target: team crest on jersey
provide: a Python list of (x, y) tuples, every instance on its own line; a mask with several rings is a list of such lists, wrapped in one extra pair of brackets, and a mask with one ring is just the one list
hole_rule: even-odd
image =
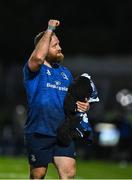
[(51, 75), (51, 73), (48, 69), (46, 73), (47, 75)]
[(67, 80), (68, 80), (68, 79), (67, 75), (63, 72), (61, 74), (64, 79)]

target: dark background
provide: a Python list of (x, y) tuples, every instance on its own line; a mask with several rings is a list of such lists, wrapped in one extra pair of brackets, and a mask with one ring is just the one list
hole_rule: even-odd
[(6, 65), (14, 62), (22, 64), (25, 58), (28, 58), (30, 54), (33, 49), (33, 39), (36, 34), (41, 31), (47, 29), (47, 23), (49, 19), (54, 18), (60, 20), (61, 24), (57, 31), (58, 34), (61, 40), (61, 44), (64, 50), (65, 54), (73, 55), (78, 54), (98, 55), (113, 54), (123, 54), (127, 55), (132, 53), (132, 1), (106, 0), (96, 1), (98, 0), (88, 1), (55, 1), (47, 0), (49, 1), (37, 0), (15, 0), (11, 1), (7, 0), (0, 0), (0, 19), (1, 25), (0, 32), (1, 36), (0, 40), (1, 40), (0, 46), (1, 48), (1, 62)]

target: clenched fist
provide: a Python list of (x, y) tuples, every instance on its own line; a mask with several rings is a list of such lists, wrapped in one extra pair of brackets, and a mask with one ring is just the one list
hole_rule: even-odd
[(50, 21), (49, 19), (48, 26), (55, 27), (59, 26), (60, 25), (60, 21), (51, 19)]

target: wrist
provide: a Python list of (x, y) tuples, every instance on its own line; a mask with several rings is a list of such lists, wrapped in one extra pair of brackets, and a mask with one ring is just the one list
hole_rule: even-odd
[(47, 31), (49, 31), (53, 32), (56, 28), (55, 26), (48, 25)]

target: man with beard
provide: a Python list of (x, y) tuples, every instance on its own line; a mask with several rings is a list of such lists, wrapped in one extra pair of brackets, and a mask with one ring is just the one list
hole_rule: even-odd
[[(69, 179), (74, 178), (76, 171), (75, 152), (74, 141), (68, 147), (64, 147), (57, 143), (57, 129), (60, 124), (65, 117), (63, 105), (64, 99), (67, 92), (69, 86), (73, 80), (72, 76), (69, 70), (61, 65), (60, 64), (63, 60), (63, 55), (61, 52), (61, 48), (59, 44), (59, 40), (54, 32), (55, 28), (61, 24), (58, 20), (49, 20), (47, 30), (37, 35), (35, 39), (35, 48), (30, 57), (28, 61), (25, 65), (23, 70), (24, 76), (24, 84), (26, 91), (29, 109), (28, 110), (27, 119), (25, 125), (25, 141), (30, 167), (30, 179), (41, 179), (45, 177), (49, 163), (53, 162), (58, 171), (59, 177), (62, 179)], [(89, 105), (88, 101), (84, 102), (77, 102), (77, 107), (79, 111), (85, 112), (89, 109)]]

